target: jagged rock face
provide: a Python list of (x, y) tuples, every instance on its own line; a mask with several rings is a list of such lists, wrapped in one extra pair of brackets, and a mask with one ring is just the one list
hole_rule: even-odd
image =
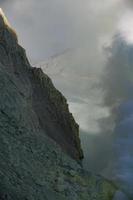
[[(26, 57), (24, 49), (18, 45), (16, 36), (12, 30), (5, 24), (2, 24), (0, 31), (0, 200), (72, 200), (111, 200), (115, 193), (116, 187), (111, 183), (99, 176), (95, 176), (85, 172), (76, 160), (80, 160), (83, 156), (78, 135), (78, 127), (68, 110), (68, 106), (65, 99), (60, 92), (55, 89), (50, 79), (39, 69), (31, 67)], [(0, 24), (3, 23), (1, 16), (0, 18)]]
[(32, 68), (31, 79), (32, 87), (33, 91), (32, 96), (32, 104), (39, 120), (40, 125), (43, 130), (45, 130), (48, 135), (49, 136), (60, 145), (62, 149), (63, 149), (72, 157), (78, 160), (83, 158), (83, 154), (81, 149), (79, 137), (79, 128), (75, 121), (73, 117), (69, 112), (68, 107), (66, 100), (62, 94), (57, 90), (55, 88), (52, 83), (50, 79), (47, 75), (43, 73), (41, 69), (37, 68)]
[(83, 154), (81, 149), (79, 137), (79, 128), (73, 118), (72, 114), (69, 113), (68, 106), (65, 97), (63, 97), (61, 93), (55, 89), (51, 81), (41, 70), (42, 69), (31, 68), (29, 63), (26, 57), (24, 49), (17, 44), (17, 37), (15, 36), (13, 31), (6, 26), (4, 28), (2, 24), (1, 34), (0, 47), (0, 59), (1, 63), (7, 67), (7, 71), (16, 75), (18, 80), (20, 83), (25, 82), (25, 85), (21, 87), (30, 90), (31, 95), (26, 92), (30, 99), (31, 100), (32, 108), (36, 114), (37, 118), (39, 122), (39, 128), (45, 131), (47, 135), (54, 139), (62, 148), (66, 152), (72, 157), (78, 160), (83, 158)]

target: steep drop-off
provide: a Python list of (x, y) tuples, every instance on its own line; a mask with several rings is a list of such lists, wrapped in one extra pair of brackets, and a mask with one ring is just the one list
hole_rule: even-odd
[(79, 161), (84, 157), (81, 148), (78, 130), (78, 126), (69, 112), (66, 100), (59, 91), (55, 89), (49, 77), (43, 73), (41, 69), (31, 67), (25, 55), (25, 51), (18, 43), (16, 34), (8, 25), (4, 20), (2, 15), (0, 15), (0, 200), (94, 200), (111, 200), (113, 197), (117, 189), (113, 184), (103, 178), (84, 171), (78, 161)]
[[(26, 57), (24, 49), (18, 45), (16, 33), (11, 28), (4, 24), (1, 18), (0, 34), (1, 32), (0, 39), (0, 62), (5, 66), (7, 71), (15, 75), (16, 80), (19, 88), (20, 82), (22, 87), (22, 91), (25, 89), (25, 92), (21, 92), (23, 93), (24, 98), (26, 95), (32, 105), (32, 110), (36, 113), (40, 129), (44, 130), (48, 136), (54, 139), (62, 148), (69, 155), (77, 160), (83, 158), (83, 154), (81, 149), (79, 137), (79, 128), (73, 118), (72, 114), (69, 113), (68, 106), (65, 98), (59, 91), (55, 89), (51, 81), (48, 76), (43, 73), (41, 69), (31, 67)], [(36, 120), (35, 123), (36, 125)]]

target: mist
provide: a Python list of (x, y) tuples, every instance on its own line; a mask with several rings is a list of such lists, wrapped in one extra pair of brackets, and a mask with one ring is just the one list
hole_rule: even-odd
[(68, 100), (70, 109), (80, 126), (80, 135), (84, 152), (85, 158), (83, 162), (85, 169), (99, 173), (109, 178), (114, 180), (124, 189), (132, 195), (132, 162), (132, 113), (133, 107), (132, 99), (133, 97), (132, 92), (133, 86), (132, 82), (133, 50), (133, 16), (132, 12), (133, 6), (132, 0), (77, 0), (42, 0), (38, 1), (32, 0), (14, 1), (2, 0), (0, 4), (9, 19), (10, 22), (18, 34), (19, 42), (26, 50), (32, 64), (43, 68), (44, 72), (48, 74), (52, 79), (56, 87), (65, 95)]
[(100, 49), (103, 44), (108, 41), (116, 29), (118, 19), (122, 12), (124, 8), (124, 4), (120, 4), (120, 0), (101, 0), (97, 2), (96, 0), (85, 1), (77, 0), (69, 1), (63, 0), (64, 1), (59, 0), (51, 1), (53, 0), (48, 0), (36, 2), (35, 0), (22, 1), (14, 0), (10, 1), (6, 0), (2, 2), (2, 6), (11, 23), (16, 30), (18, 34), (20, 39), (20, 43), (26, 48), (29, 55), (32, 61), (36, 62), (42, 60), (42, 61), (53, 55), (62, 53), (65, 49), (78, 48), (82, 49), (81, 56), (81, 60), (83, 55), (87, 59), (88, 55), (95, 56), (100, 56), (92, 53), (92, 48), (96, 50), (98, 48)]
[(109, 55), (106, 66), (105, 71), (104, 77), (102, 79), (105, 91), (104, 104), (110, 108), (110, 115), (114, 120), (114, 128), (112, 132), (113, 137), (112, 144), (112, 150), (113, 154), (112, 158), (108, 163), (107, 168), (103, 170), (103, 174), (116, 182), (121, 186), (123, 190), (128, 191), (132, 198), (133, 194), (132, 188), (133, 182), (133, 158), (132, 160), (133, 153), (133, 149), (132, 145), (133, 137), (132, 130), (133, 132), (133, 92), (132, 94), (133, 88), (133, 44), (129, 44), (125, 37), (124, 39), (120, 33), (115, 36), (109, 51)]

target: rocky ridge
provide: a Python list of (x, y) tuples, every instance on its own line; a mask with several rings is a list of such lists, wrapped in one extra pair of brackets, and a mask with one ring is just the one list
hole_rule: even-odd
[(48, 76), (43, 73), (41, 69), (31, 67), (25, 53), (25, 51), (18, 43), (16, 34), (8, 25), (4, 20), (4, 17), (1, 13), (0, 18), (0, 200), (7, 200), (77, 200), (112, 200), (117, 190), (117, 188), (110, 182), (101, 177), (84, 171), (80, 163), (76, 162), (83, 158), (83, 155), (78, 134), (78, 126), (69, 112), (66, 100), (57, 89), (56, 90)]

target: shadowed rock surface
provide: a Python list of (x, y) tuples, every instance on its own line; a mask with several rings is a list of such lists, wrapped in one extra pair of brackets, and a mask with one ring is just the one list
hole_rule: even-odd
[[(22, 93), (23, 97), (27, 97), (30, 101), (32, 109), (36, 114), (38, 121), (40, 129), (44, 130), (47, 135), (55, 140), (62, 148), (67, 154), (74, 158), (78, 160), (83, 158), (83, 154), (81, 149), (79, 137), (79, 128), (75, 121), (73, 117), (69, 112), (67, 103), (65, 98), (59, 91), (55, 89), (50, 79), (47, 75), (43, 73), (41, 69), (31, 67), (26, 57), (24, 49), (18, 45), (17, 41), (17, 37), (14, 31), (3, 23), (5, 22), (1, 20), (1, 26), (0, 34), (1, 32), (0, 41), (0, 61), (5, 67), (7, 71), (11, 74), (15, 75), (16, 85), (18, 85), (18, 89), (22, 89)], [(20, 86), (21, 83), (21, 88), (19, 88)], [(34, 123), (36, 124), (36, 120)]]
[(113, 184), (103, 178), (84, 171), (78, 162), (83, 156), (78, 133), (78, 126), (69, 112), (66, 100), (59, 91), (55, 89), (49, 77), (43, 73), (41, 69), (31, 67), (26, 57), (24, 49), (18, 45), (16, 33), (4, 22), (2, 15), (0, 17), (0, 200), (94, 200), (112, 200), (117, 189)]

